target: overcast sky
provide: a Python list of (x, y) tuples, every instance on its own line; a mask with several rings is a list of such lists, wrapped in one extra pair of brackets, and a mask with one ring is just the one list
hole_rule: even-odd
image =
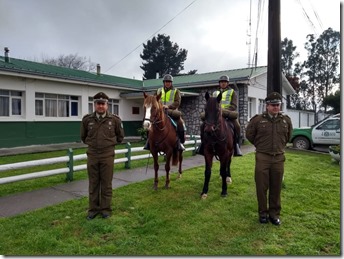
[[(0, 0), (0, 55), (3, 55), (4, 46), (10, 48), (10, 57), (40, 61), (45, 57), (56, 57), (60, 55), (77, 54), (101, 65), (102, 73), (138, 79), (142, 79), (143, 72), (140, 67), (142, 60), (139, 56), (143, 49), (142, 43), (146, 43), (155, 33), (170, 35), (170, 40), (189, 52), (182, 72), (196, 69), (198, 73), (203, 73), (248, 67), (249, 54), (252, 61), (256, 41), (258, 44), (258, 65), (263, 66), (267, 65), (268, 0), (262, 0), (259, 13), (258, 0), (251, 0), (251, 38), (248, 37), (250, 12), (250, 0), (86, 0)], [(330, 27), (340, 32), (340, 0), (281, 0), (281, 39), (287, 38), (293, 41), (303, 61), (306, 55), (303, 47), (308, 34), (320, 34)], [(261, 18), (257, 27), (258, 16)]]

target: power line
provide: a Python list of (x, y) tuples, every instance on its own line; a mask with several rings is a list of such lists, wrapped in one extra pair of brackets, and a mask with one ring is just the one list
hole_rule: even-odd
[(308, 19), (309, 24), (310, 24), (314, 31), (316, 36), (318, 35), (315, 25), (314, 25), (306, 11), (302, 4), (300, 0), (297, 0), (297, 1), (301, 7), (304, 15), (306, 19), (307, 21)]
[(135, 48), (121, 59), (105, 71), (106, 72), (108, 71), (119, 64), (122, 61), (139, 48), (139, 47), (150, 39), (161, 30), (165, 27), (171, 22), (178, 16), (191, 6), (191, 5), (197, 1), (198, 0), (194, 0), (187, 6), (183, 9), (176, 15), (160, 28), (155, 32), (147, 39), (143, 42), (141, 43)]

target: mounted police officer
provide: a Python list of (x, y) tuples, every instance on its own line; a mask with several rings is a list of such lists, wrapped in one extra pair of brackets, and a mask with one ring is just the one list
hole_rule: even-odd
[[(240, 125), (237, 118), (238, 117), (237, 106), (237, 95), (234, 89), (230, 88), (229, 83), (229, 77), (226, 75), (224, 75), (219, 78), (219, 89), (213, 93), (213, 97), (217, 97), (220, 92), (222, 93), (222, 98), (221, 102), (222, 114), (226, 119), (231, 120), (234, 126), (233, 130), (234, 132), (234, 142), (235, 140), (234, 149), (234, 156), (242, 156), (242, 153), (240, 149)], [(202, 155), (204, 154), (202, 142), (197, 152)], [(202, 138), (204, 123), (202, 123), (201, 128), (201, 140)], [(201, 115), (201, 119), (204, 120), (202, 113)]]
[[(163, 86), (157, 90), (156, 95), (162, 94), (160, 99), (169, 116), (176, 120), (177, 126), (177, 133), (178, 137), (177, 144), (178, 150), (186, 150), (183, 144), (185, 141), (185, 126), (183, 121), (181, 117), (181, 113), (178, 109), (181, 103), (181, 97), (180, 90), (172, 86), (173, 78), (170, 74), (166, 74), (163, 78)], [(148, 139), (143, 149), (150, 150)]]
[(89, 181), (89, 206), (87, 218), (88, 220), (92, 220), (100, 213), (104, 219), (111, 216), (112, 186), (114, 163), (114, 158), (115, 154), (114, 149), (116, 144), (121, 143), (124, 137), (124, 132), (121, 119), (116, 115), (108, 112), (108, 101), (109, 97), (103, 92), (99, 92), (93, 97), (94, 101), (94, 106), (95, 112), (84, 116), (82, 120), (80, 132), (82, 142), (88, 145), (87, 152), (87, 166)]
[[(255, 180), (258, 205), (259, 222), (264, 224), (270, 222), (275, 225), (280, 225), (281, 200), (280, 196), (284, 170), (284, 161), (285, 163), (284, 149), (290, 138), (292, 133), (292, 123), (290, 117), (280, 112), (282, 100), (282, 96), (278, 92), (273, 92), (266, 97), (266, 112), (254, 116), (247, 125), (246, 134), (246, 138), (255, 146), (256, 150)], [(267, 195), (268, 190), (269, 194)]]

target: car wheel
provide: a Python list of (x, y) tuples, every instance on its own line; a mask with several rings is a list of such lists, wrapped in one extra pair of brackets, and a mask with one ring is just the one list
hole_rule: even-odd
[(303, 149), (308, 150), (310, 148), (310, 144), (309, 140), (305, 137), (301, 136), (297, 137), (293, 140), (293, 147), (299, 149)]

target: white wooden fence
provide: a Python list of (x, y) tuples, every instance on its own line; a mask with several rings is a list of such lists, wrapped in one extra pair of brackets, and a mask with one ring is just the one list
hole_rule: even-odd
[[(68, 181), (72, 181), (74, 172), (83, 170), (87, 169), (87, 164), (77, 165), (79, 166), (74, 166), (74, 161), (84, 160), (88, 159), (86, 154), (77, 155), (73, 156), (73, 150), (69, 149), (67, 155), (62, 157), (50, 158), (30, 161), (7, 164), (0, 165), (0, 172), (25, 168), (36, 166), (47, 165), (66, 162), (67, 167), (31, 173), (8, 177), (0, 178), (0, 184), (10, 183), (13, 182), (38, 178), (60, 174), (67, 173), (66, 178)], [(114, 161), (115, 164), (121, 163), (125, 163), (125, 168), (130, 168), (131, 161), (145, 159), (151, 157), (150, 153), (140, 155), (132, 156), (132, 153), (135, 153), (145, 151), (142, 147), (136, 147), (132, 148), (130, 143), (127, 143), (126, 148), (115, 151), (116, 155), (121, 154), (125, 154), (125, 157), (116, 159)], [(184, 142), (184, 144), (186, 147), (185, 151), (193, 151), (193, 155), (195, 155), (195, 151), (199, 143), (201, 143), (200, 136), (190, 136), (190, 140)]]

